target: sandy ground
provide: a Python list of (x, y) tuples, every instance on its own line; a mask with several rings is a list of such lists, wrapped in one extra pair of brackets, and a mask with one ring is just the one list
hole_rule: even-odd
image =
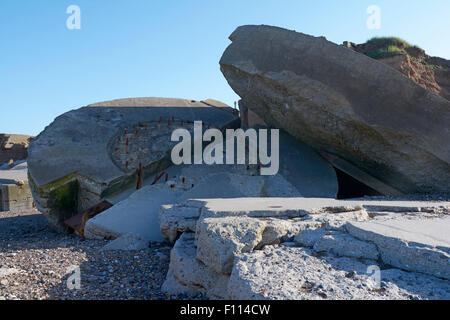
[[(101, 240), (86, 240), (74, 235), (56, 233), (48, 227), (45, 217), (36, 210), (29, 210), (20, 212), (0, 212), (0, 300), (23, 299), (139, 299), (199, 299), (203, 297), (175, 296), (170, 296), (159, 291), (165, 278), (169, 264), (170, 247), (163, 244), (152, 243), (149, 249), (134, 251), (98, 251), (108, 242)], [(81, 285), (81, 289), (67, 287), (68, 280), (77, 278), (78, 270), (80, 277), (72, 283)]]

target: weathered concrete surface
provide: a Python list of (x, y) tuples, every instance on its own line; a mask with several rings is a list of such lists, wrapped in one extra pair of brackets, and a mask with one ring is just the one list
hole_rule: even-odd
[(345, 227), (351, 235), (359, 239), (370, 242), (376, 245), (383, 261), (387, 264), (407, 270), (425, 273), (444, 279), (450, 280), (450, 216), (447, 215), (442, 217), (424, 219), (419, 217), (413, 218), (404, 217), (393, 219), (380, 219), (364, 222), (348, 222)]
[(284, 129), (293, 136), (318, 150), (337, 155), (388, 185), (404, 193), (437, 192), (448, 192), (450, 181), (450, 101), (426, 90), (399, 72), (386, 65), (347, 48), (331, 43), (322, 37), (318, 38), (275, 27), (254, 25), (238, 27), (230, 37), (232, 43), (225, 51), (220, 62), (222, 71), (231, 87), (243, 99), (246, 106), (260, 116), (267, 124)]
[(272, 197), (270, 198), (252, 198), (230, 199), (214, 199), (204, 200), (200, 199), (197, 201), (204, 201), (204, 210), (209, 214), (220, 216), (243, 215), (258, 217), (263, 217), (267, 216), (274, 217), (280, 216), (293, 217), (318, 214), (327, 212), (338, 213), (356, 211), (360, 210), (364, 208), (368, 211), (378, 212), (443, 212), (450, 209), (450, 202), (445, 201), (441, 202), (423, 201), (400, 201), (378, 200), (340, 200), (321, 198), (280, 198)]
[(194, 242), (194, 233), (183, 233), (176, 243), (171, 252), (170, 264), (167, 278), (162, 287), (162, 291), (170, 294), (197, 293), (201, 293), (206, 295), (212, 299), (226, 299), (227, 293), (228, 276), (219, 274), (209, 269), (201, 262), (195, 259), (196, 248)]
[(170, 142), (170, 136), (173, 130), (179, 127), (190, 129), (197, 120), (214, 128), (220, 128), (238, 126), (239, 122), (236, 112), (231, 108), (212, 100), (201, 102), (179, 99), (157, 98), (134, 98), (109, 101), (92, 105), (68, 112), (56, 118), (30, 145), (28, 158), (30, 183), (38, 208), (47, 215), (51, 224), (59, 230), (62, 221), (98, 203), (106, 197), (137, 183), (138, 165), (142, 164), (144, 178), (161, 171), (169, 165), (168, 153), (176, 142)]
[(375, 283), (370, 277), (371, 273), (368, 268), (374, 262), (366, 262), (348, 258), (336, 257), (332, 255), (317, 256), (310, 249), (270, 246), (264, 247), (264, 249), (240, 255), (235, 264), (228, 285), (228, 294), (230, 299), (268, 299), (275, 300), (346, 299), (376, 300), (395, 299), (450, 299), (450, 282), (418, 273), (406, 272), (396, 269), (381, 270), (380, 277), (381, 282), (379, 289), (375, 287)]
[(11, 160), (15, 161), (27, 159), (27, 149), (30, 141), (33, 137), (27, 135), (13, 134), (0, 134), (0, 165), (7, 163)]
[(149, 241), (134, 233), (128, 233), (121, 236), (104, 246), (101, 250), (105, 251), (110, 250), (140, 250), (148, 248), (150, 243)]
[(19, 164), (8, 170), (0, 170), (0, 211), (20, 210), (33, 208), (33, 200), (27, 177), (27, 164), (25, 162)]

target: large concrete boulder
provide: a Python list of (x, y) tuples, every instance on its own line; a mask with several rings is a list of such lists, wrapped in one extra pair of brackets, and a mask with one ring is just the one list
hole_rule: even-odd
[(239, 119), (236, 111), (222, 103), (214, 100), (199, 101), (164, 98), (135, 98), (109, 101), (92, 105), (68, 112), (58, 117), (30, 144), (28, 161), (30, 186), (38, 209), (47, 215), (52, 226), (60, 230), (63, 230), (63, 221), (97, 204), (106, 197), (124, 190), (138, 183), (139, 163), (142, 167), (141, 175), (143, 179), (163, 170), (171, 164), (170, 151), (176, 143), (170, 141), (172, 130), (181, 127), (192, 130), (194, 121), (202, 121), (207, 126), (220, 129), (239, 126)]
[(244, 105), (256, 113), (268, 124), (278, 128), (282, 128), (295, 137), (316, 149), (335, 156), (394, 189), (391, 193), (449, 192), (450, 181), (450, 101), (423, 88), (396, 70), (371, 58), (345, 47), (334, 44), (321, 37), (314, 37), (276, 27), (248, 25), (237, 28), (230, 37), (232, 43), (225, 51), (220, 62), (222, 71), (231, 87), (243, 100)]

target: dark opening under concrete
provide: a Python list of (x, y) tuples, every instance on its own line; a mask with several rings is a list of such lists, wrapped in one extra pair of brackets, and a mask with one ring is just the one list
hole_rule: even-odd
[(382, 194), (373, 189), (361, 182), (347, 174), (338, 168), (334, 167), (337, 176), (339, 189), (338, 190), (337, 199), (342, 199), (357, 198), (365, 196), (378, 196), (382, 195)]

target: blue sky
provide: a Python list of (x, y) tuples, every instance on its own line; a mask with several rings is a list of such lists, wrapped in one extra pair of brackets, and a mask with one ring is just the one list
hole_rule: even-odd
[[(151, 96), (197, 99), (215, 98), (231, 105), (238, 99), (220, 72), (218, 61), (229, 42), (228, 37), (237, 26), (247, 24), (265, 24), (279, 26), (317, 36), (323, 35), (329, 40), (341, 44), (344, 40), (360, 43), (374, 36), (398, 36), (425, 49), (430, 54), (450, 59), (450, 1), (446, 0), (389, 0), (306, 1), (300, 0), (55, 0), (0, 0), (0, 132), (37, 135), (61, 113), (92, 103), (117, 98)], [(381, 30), (371, 30), (366, 27), (367, 7), (374, 4), (381, 8)], [(81, 30), (66, 29), (67, 7), (74, 4), (81, 8)]]

